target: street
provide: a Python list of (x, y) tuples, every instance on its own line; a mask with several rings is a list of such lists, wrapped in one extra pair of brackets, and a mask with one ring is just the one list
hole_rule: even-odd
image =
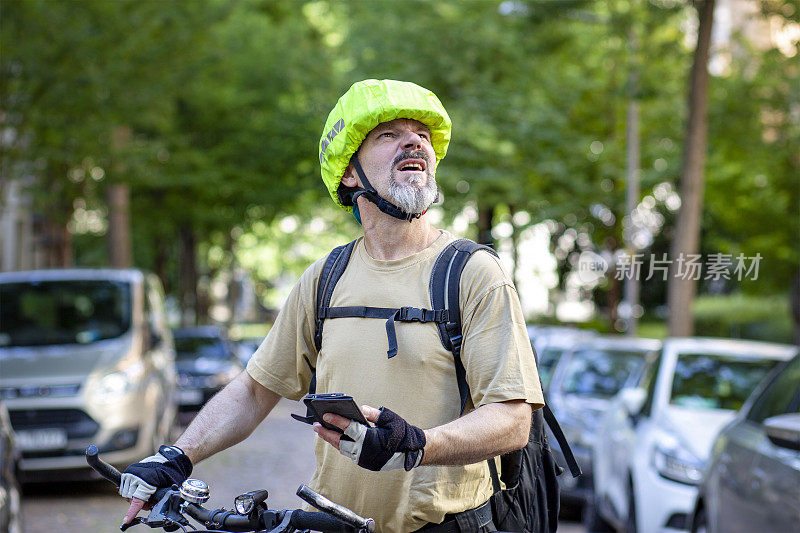
[[(302, 502), (295, 494), (297, 487), (311, 478), (314, 466), (313, 445), (315, 436), (309, 427), (295, 421), (288, 415), (292, 412), (299, 413), (305, 412), (297, 402), (282, 400), (264, 423), (245, 441), (201, 463), (194, 470), (191, 476), (207, 481), (211, 490), (211, 498), (206, 506), (232, 508), (234, 496), (247, 491), (264, 488), (270, 491), (268, 502), (271, 509), (298, 508)], [(127, 505), (105, 481), (78, 483), (67, 483), (61, 486), (35, 485), (26, 487), (23, 499), (24, 530), (28, 533), (50, 533), (55, 530), (73, 533), (107, 533), (117, 531)], [(584, 532), (578, 523), (564, 523), (559, 530), (569, 533)], [(143, 532), (146, 528), (140, 526), (133, 530)]]

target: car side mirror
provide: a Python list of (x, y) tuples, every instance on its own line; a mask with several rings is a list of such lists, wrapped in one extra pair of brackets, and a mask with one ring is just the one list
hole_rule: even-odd
[(645, 402), (647, 394), (646, 390), (642, 388), (627, 388), (620, 391), (620, 400), (626, 411), (631, 417), (635, 417), (640, 414)]
[(766, 419), (763, 424), (767, 436), (771, 442), (777, 446), (794, 450), (800, 450), (800, 414), (794, 413), (775, 416)]

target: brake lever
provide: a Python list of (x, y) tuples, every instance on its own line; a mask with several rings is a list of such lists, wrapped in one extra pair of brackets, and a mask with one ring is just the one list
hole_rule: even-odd
[(140, 517), (135, 517), (132, 521), (121, 525), (120, 527), (120, 531), (125, 531), (131, 527), (137, 525), (146, 523), (144, 519)]
[(179, 509), (183, 501), (179, 493), (173, 485), (173, 490), (167, 490), (163, 497), (153, 506), (146, 519), (141, 522), (153, 528), (162, 528), (168, 531), (172, 531), (176, 530), (181, 526), (191, 525), (186, 518), (180, 514)]

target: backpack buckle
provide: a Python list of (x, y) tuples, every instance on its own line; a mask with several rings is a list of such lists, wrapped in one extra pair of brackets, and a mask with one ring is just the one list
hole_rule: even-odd
[(399, 320), (405, 322), (425, 322), (424, 311), (423, 309), (411, 307), (401, 307), (399, 310)]

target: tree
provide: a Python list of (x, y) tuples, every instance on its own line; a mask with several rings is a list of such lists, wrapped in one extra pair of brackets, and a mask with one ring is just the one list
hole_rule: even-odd
[(691, 305), (696, 293), (696, 284), (695, 280), (676, 271), (679, 265), (678, 258), (697, 254), (699, 247), (704, 181), (704, 169), (708, 128), (707, 105), (708, 81), (708, 64), (715, 0), (698, 0), (696, 4), (698, 11), (698, 26), (697, 43), (692, 66), (688, 104), (688, 119), (684, 150), (684, 158), (680, 191), (681, 207), (677, 220), (671, 251), (673, 260), (668, 288), (669, 332), (671, 336), (690, 336), (693, 331), (691, 313)]

